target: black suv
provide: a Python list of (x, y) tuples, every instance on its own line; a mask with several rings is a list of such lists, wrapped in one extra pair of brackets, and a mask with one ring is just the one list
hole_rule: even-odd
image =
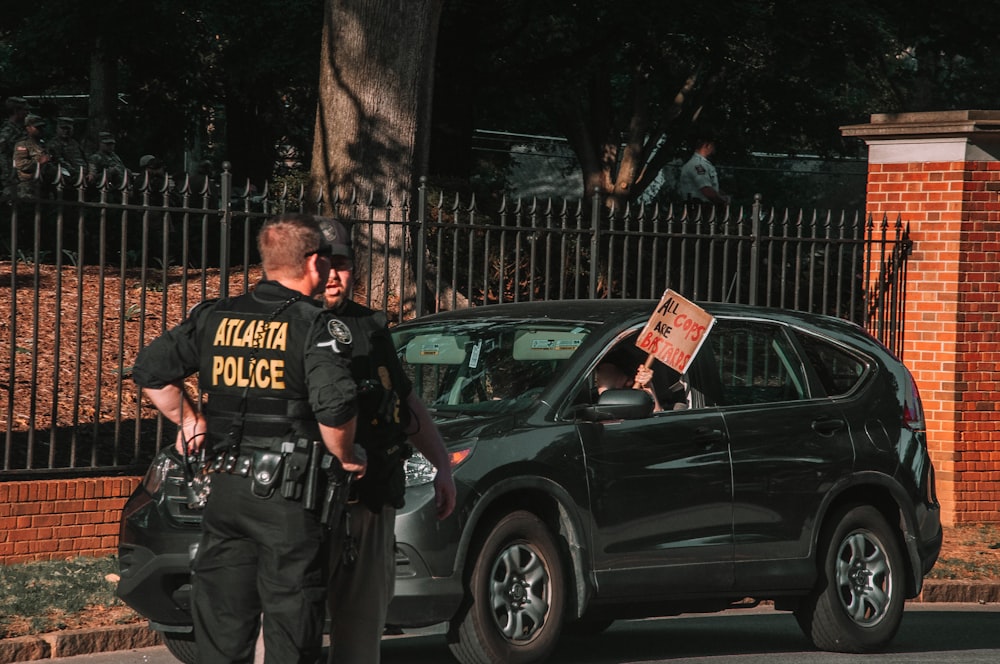
[[(886, 646), (899, 628), (905, 599), (916, 597), (941, 548), (941, 529), (920, 399), (910, 372), (886, 348), (856, 325), (825, 316), (732, 305), (704, 304), (717, 321), (685, 375), (656, 362), (650, 391), (597, 386), (598, 366), (613, 360), (626, 376), (647, 358), (635, 342), (657, 301), (606, 300), (523, 303), (482, 307), (424, 317), (393, 328), (398, 353), (449, 445), (458, 491), (457, 512), (440, 524), (433, 519), (433, 469), (419, 454), (409, 460), (407, 504), (397, 515), (397, 582), (388, 622), (403, 627), (449, 622), (448, 643), (460, 663), (542, 662), (565, 631), (599, 631), (618, 619), (726, 609), (773, 599), (776, 610), (792, 610), (804, 632), (819, 648), (844, 652), (867, 652)], [(188, 612), (188, 560), (198, 537), (198, 512), (187, 507), (183, 469), (172, 451), (164, 450), (122, 512), (119, 596), (150, 620), (177, 657), (192, 662), (193, 645)]]

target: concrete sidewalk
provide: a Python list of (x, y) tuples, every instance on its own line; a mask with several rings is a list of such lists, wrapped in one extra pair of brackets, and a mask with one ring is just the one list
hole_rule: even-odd
[[(34, 661), (102, 652), (149, 647), (161, 644), (158, 633), (149, 629), (145, 623), (102, 628), (61, 631), (35, 636), (0, 639), (0, 662), (9, 663)], [(1000, 603), (1000, 582), (980, 581), (926, 580), (921, 595), (913, 602), (936, 602), (985, 604)]]

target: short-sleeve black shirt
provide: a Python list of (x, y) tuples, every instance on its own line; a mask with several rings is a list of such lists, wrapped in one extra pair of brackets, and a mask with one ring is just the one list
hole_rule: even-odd
[[(274, 281), (261, 281), (253, 291), (236, 297), (203, 303), (194, 308), (188, 318), (152, 342), (139, 353), (133, 371), (133, 379), (139, 387), (159, 388), (198, 372), (200, 389), (208, 395), (209, 410), (214, 396), (307, 400), (317, 421), (328, 426), (341, 426), (356, 414), (356, 388), (350, 373), (350, 336), (335, 315), (313, 299), (304, 297)], [(284, 305), (283, 309), (270, 321), (273, 312)]]

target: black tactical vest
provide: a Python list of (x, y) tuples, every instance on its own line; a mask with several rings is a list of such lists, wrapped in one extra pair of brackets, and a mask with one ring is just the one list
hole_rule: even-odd
[(303, 367), (303, 354), (310, 325), (309, 318), (285, 315), (285, 310), (309, 304), (298, 303), (293, 295), (284, 300), (264, 301), (249, 295), (217, 301), (204, 315), (206, 319), (201, 322), (199, 386), (208, 396), (206, 412), (213, 448), (217, 450), (230, 444), (234, 426), (242, 425), (239, 442), (240, 448), (271, 449), (280, 447), (281, 442), (301, 436), (319, 440), (319, 431), (309, 402)]
[(365, 448), (368, 460), (366, 475), (357, 484), (358, 498), (375, 512), (384, 505), (402, 507), (404, 490), (403, 461), (412, 453), (406, 441), (406, 428), (409, 424), (410, 414), (404, 399), (413, 388), (398, 360), (384, 314), (372, 310), (349, 300), (335, 311), (338, 318), (347, 325), (352, 334), (351, 373), (358, 387), (358, 418), (356, 443)]

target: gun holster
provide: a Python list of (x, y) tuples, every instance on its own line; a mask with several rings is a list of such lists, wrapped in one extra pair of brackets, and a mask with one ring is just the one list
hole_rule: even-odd
[(286, 442), (282, 443), (283, 470), (280, 490), (283, 498), (293, 500), (302, 500), (304, 487), (308, 480), (307, 475), (311, 458), (312, 444), (307, 438), (300, 438), (295, 442)]

